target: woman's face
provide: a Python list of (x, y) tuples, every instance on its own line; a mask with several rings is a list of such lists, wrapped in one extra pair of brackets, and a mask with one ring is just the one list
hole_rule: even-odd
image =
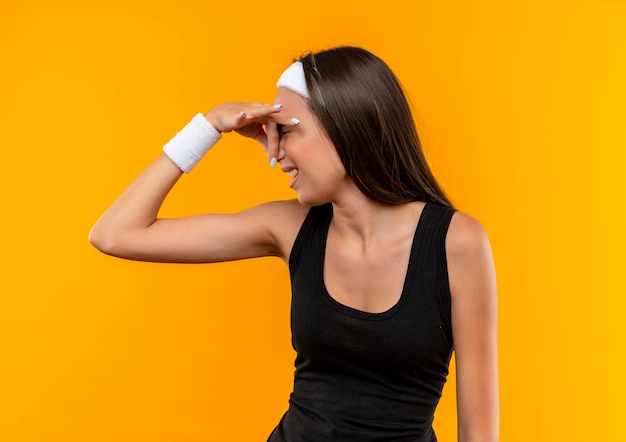
[[(316, 118), (300, 95), (288, 89), (281, 87), (276, 94), (275, 103), (282, 104), (282, 109), (277, 119), (280, 136), (278, 160), (281, 164), (281, 169), (293, 177), (290, 185), (298, 194), (298, 200), (302, 203), (308, 205), (317, 205), (336, 200), (340, 197), (340, 193), (345, 191), (351, 182), (347, 175), (335, 148)], [(294, 126), (289, 123), (292, 118), (296, 118), (301, 122)]]

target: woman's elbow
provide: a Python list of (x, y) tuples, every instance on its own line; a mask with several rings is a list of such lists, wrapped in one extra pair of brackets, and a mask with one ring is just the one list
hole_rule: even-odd
[(115, 236), (110, 230), (98, 223), (96, 223), (91, 229), (88, 235), (88, 241), (99, 251), (108, 255), (119, 256), (116, 252), (118, 248), (118, 241), (116, 241)]

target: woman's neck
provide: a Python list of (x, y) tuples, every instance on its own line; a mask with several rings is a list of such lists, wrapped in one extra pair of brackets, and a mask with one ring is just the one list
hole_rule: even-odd
[(423, 202), (415, 202), (392, 206), (376, 203), (359, 192), (337, 202), (333, 202), (333, 215), (332, 226), (339, 235), (349, 240), (358, 242), (364, 245), (385, 242), (391, 237), (411, 233), (414, 229), (424, 204)]

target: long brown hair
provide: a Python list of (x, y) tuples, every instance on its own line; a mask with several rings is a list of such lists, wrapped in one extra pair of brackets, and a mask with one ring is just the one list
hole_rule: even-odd
[(365, 196), (381, 204), (396, 205), (414, 201), (433, 202), (451, 207), (451, 203), (435, 179), (426, 161), (408, 102), (396, 77), (387, 65), (379, 58), (366, 50), (355, 47), (338, 47), (301, 56), (310, 97), (308, 104), (329, 136), (335, 147), (348, 175)]

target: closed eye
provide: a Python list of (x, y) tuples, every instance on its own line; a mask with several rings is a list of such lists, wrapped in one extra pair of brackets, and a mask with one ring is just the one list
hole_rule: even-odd
[(288, 131), (284, 131), (284, 125), (280, 124), (276, 124), (277, 130), (280, 136), (285, 135), (290, 132)]

